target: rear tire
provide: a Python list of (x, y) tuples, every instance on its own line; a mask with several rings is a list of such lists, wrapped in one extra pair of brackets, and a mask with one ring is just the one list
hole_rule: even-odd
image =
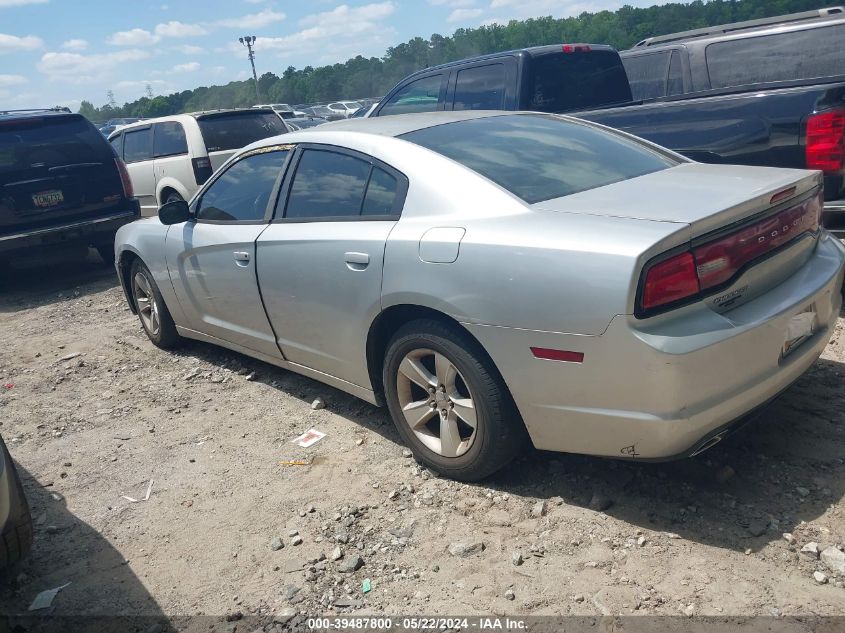
[(525, 444), (527, 434), (515, 405), (504, 383), (480, 345), (465, 332), (436, 320), (417, 320), (404, 325), (390, 341), (385, 355), (383, 382), (388, 408), (399, 432), (418, 460), (435, 471), (453, 479), (471, 481), (482, 479), (502, 468), (518, 454)]
[(33, 540), (33, 524), (29, 506), (17, 470), (5, 446), (1, 444), (0, 449), (5, 455), (0, 455), (0, 459), (5, 458), (9, 467), (8, 478), (15, 481), (15, 487), (10, 500), (9, 516), (0, 537), (0, 569), (4, 569), (18, 562), (30, 551)]
[(133, 300), (135, 304), (142, 327), (153, 344), (163, 349), (171, 349), (177, 346), (183, 341), (176, 330), (175, 324), (150, 271), (140, 259), (135, 259), (131, 265), (129, 282)]

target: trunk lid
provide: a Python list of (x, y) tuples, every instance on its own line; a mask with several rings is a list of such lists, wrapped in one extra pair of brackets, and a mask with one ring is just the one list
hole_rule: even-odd
[[(690, 226), (692, 239), (741, 221), (774, 208), (790, 199), (800, 198), (821, 184), (821, 174), (817, 172), (759, 167), (683, 163), (675, 167), (567, 196), (537, 203), (531, 206), (537, 211), (578, 213), (686, 224)], [(795, 191), (789, 197), (772, 204), (772, 196), (793, 187)]]
[(40, 227), (61, 222), (104, 215), (118, 208), (125, 202), (122, 183), (113, 152), (101, 134), (80, 115), (47, 115), (43, 117), (29, 117), (3, 122), (0, 126), (0, 234)]

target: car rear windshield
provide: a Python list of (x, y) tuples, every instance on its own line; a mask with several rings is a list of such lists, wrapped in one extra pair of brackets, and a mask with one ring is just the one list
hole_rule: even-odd
[(626, 72), (618, 54), (614, 51), (593, 50), (588, 52), (560, 53), (546, 54), (532, 58), (528, 84), (530, 88), (530, 109), (545, 112), (558, 113), (596, 106), (629, 102), (632, 98)]
[(246, 111), (221, 114), (208, 115), (197, 118), (208, 152), (238, 149), (261, 139), (279, 135), (288, 132), (283, 122), (275, 113)]
[(430, 149), (460, 163), (491, 180), (527, 202), (534, 203), (569, 195), (662, 170), (677, 165), (678, 161), (634, 140), (575, 121), (547, 115), (520, 115), (512, 114), (455, 122), (406, 133), (401, 138)]
[(113, 161), (112, 152), (104, 137), (82, 117), (74, 115), (62, 116), (48, 116), (22, 119), (15, 122), (0, 122), (0, 178), (4, 181), (35, 169), (40, 171), (81, 165), (92, 166)]

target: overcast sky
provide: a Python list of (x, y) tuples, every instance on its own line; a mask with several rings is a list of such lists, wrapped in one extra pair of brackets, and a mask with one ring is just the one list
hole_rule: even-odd
[(270, 71), (280, 75), (287, 66), (316, 66), (345, 60), (356, 55), (381, 56), (388, 46), (433, 33), (450, 34), (459, 27), (474, 27), (494, 21), (504, 23), (510, 19), (551, 15), (563, 17), (605, 9), (615, 10), (625, 4), (644, 7), (658, 3), (653, 0), (596, 0), (590, 3), (565, 0), (393, 0), (339, 3), (335, 0), (286, 1), (280, 0), (169, 0), (165, 2), (98, 0), (0, 0), (0, 109), (67, 105), (76, 110), (83, 99), (102, 106), (110, 89), (119, 104), (142, 97), (148, 84), (158, 94), (247, 78), (250, 73), (246, 53), (236, 39), (242, 35), (257, 35), (256, 60), (258, 74)]

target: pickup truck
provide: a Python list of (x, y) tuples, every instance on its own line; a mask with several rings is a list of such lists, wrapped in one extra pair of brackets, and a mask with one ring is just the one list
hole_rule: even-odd
[[(845, 69), (845, 48), (836, 43), (845, 41), (845, 18), (827, 15), (774, 29), (789, 35), (811, 29), (820, 49), (831, 51), (804, 59), (804, 77), (787, 80), (762, 74), (760, 82), (740, 85), (694, 86), (694, 90), (650, 100), (633, 101), (630, 85), (618, 53), (610, 47), (590, 44), (569, 44), (527, 48), (453, 62), (419, 71), (394, 87), (369, 116), (381, 116), (411, 112), (469, 109), (530, 110), (569, 114), (613, 127), (652, 141), (701, 162), (818, 169), (825, 173), (825, 226), (838, 233), (845, 232), (845, 75), (823, 76)], [(672, 73), (698, 75), (690, 66), (696, 59), (691, 41), (685, 44), (691, 52), (674, 71), (666, 62), (667, 83)], [(694, 40), (726, 39), (733, 41), (749, 37), (747, 32), (695, 36)], [(736, 73), (737, 65), (752, 68), (750, 51), (724, 67)], [(783, 46), (769, 42), (757, 49), (767, 56), (771, 50), (783, 51)], [(820, 37), (834, 37), (833, 43), (820, 42)], [(818, 71), (809, 70), (809, 64), (818, 62)], [(834, 54), (840, 60), (836, 64), (827, 59)], [(789, 55), (799, 55), (798, 49), (789, 48)]]

